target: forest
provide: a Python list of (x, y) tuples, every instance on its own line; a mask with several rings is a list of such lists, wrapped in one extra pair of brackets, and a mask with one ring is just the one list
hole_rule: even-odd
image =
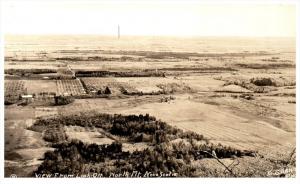
[[(93, 172), (98, 172), (103, 174), (103, 176), (108, 177), (110, 173), (116, 173), (138, 171), (144, 174), (148, 172), (157, 173), (167, 173), (176, 171), (177, 176), (194, 176), (196, 170), (190, 161), (214, 157), (211, 153), (215, 153), (218, 158), (226, 158), (248, 156), (253, 156), (255, 152), (247, 150), (240, 150), (225, 146), (220, 144), (216, 145), (211, 143), (203, 136), (190, 131), (184, 131), (159, 120), (149, 114), (143, 115), (130, 115), (91, 113), (87, 114), (83, 114), (64, 116), (59, 116), (45, 119), (43, 118), (38, 119), (30, 129), (35, 131), (42, 132), (46, 141), (51, 142), (55, 150), (46, 152), (44, 158), (44, 160), (35, 173), (44, 174), (56, 173), (67, 174), (81, 174)], [(74, 125), (85, 127), (94, 127), (101, 128), (114, 137), (120, 137), (120, 139), (115, 141), (111, 144), (103, 144), (101, 145), (84, 143), (78, 140), (69, 139), (64, 130), (64, 126), (69, 126)], [(149, 145), (146, 149), (129, 152), (122, 149), (123, 143), (136, 143), (138, 142), (145, 142)]]

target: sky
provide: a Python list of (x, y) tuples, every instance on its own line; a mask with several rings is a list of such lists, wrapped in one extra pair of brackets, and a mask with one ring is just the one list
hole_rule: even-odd
[(232, 4), (222, 4), (218, 3), (206, 4), (189, 1), (163, 2), (153, 1), (94, 1), (90, 0), (82, 1), (67, 1), (47, 0), (39, 1), (29, 0), (12, 1), (6, 0), (3, 5), (3, 29), (5, 34), (85, 34), (116, 35), (118, 26), (120, 24), (121, 35), (180, 36), (247, 36), (254, 37), (258, 36), (283, 37), (296, 37), (296, 6), (292, 4)]

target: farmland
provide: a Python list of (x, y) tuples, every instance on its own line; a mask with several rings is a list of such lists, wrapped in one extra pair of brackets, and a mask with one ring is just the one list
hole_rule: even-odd
[(56, 82), (53, 80), (23, 80), (26, 86), (27, 90), (29, 94), (49, 93), (57, 93), (57, 91)]
[(93, 78), (82, 78), (82, 80), (86, 87), (88, 92), (91, 93), (96, 93), (100, 94), (105, 93), (105, 88), (106, 90), (107, 86), (113, 95), (118, 95), (122, 94), (122, 89), (125, 89), (131, 91), (135, 91), (135, 89), (127, 83), (125, 82), (119, 82), (114, 78), (95, 78), (91, 77)]
[(57, 80), (57, 91), (58, 95), (69, 95), (73, 96), (85, 94), (85, 91), (80, 81), (78, 80)]
[(26, 93), (26, 90), (24, 86), (24, 82), (22, 81), (10, 80), (11, 81), (6, 80), (8, 81), (5, 81), (5, 93), (4, 91), (5, 104), (8, 104), (17, 102), (19, 100), (20, 96), (21, 95)]
[[(41, 46), (21, 44), (16, 49), (13, 40), (8, 40), (5, 56), (5, 100), (12, 99), (5, 107), (5, 177), (16, 171), (19, 176), (33, 177), (35, 173), (44, 173), (85, 174), (89, 171), (102, 173), (106, 178), (111, 173), (139, 170), (143, 175), (148, 171), (158, 174), (175, 173), (178, 177), (269, 177), (268, 171), (283, 168), (294, 169), (296, 160), (294, 151), (296, 144), (295, 134), (296, 128), (296, 81), (294, 40), (281, 38), (272, 39), (262, 38), (253, 39), (205, 38), (186, 39), (176, 38), (134, 38), (138, 41), (128, 44), (133, 39), (125, 37), (121, 39), (83, 37), (75, 43), (67, 37), (54, 36), (49, 38), (43, 36), (38, 42)], [(32, 102), (25, 104), (18, 103), (20, 95), (32, 95)], [(67, 42), (75, 45), (63, 46)], [(95, 41), (95, 45), (90, 45), (90, 41)], [(229, 168), (224, 167), (218, 160)], [(53, 43), (51, 47), (46, 44)]]

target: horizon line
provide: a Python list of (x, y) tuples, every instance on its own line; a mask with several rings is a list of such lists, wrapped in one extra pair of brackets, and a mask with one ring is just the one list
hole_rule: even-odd
[[(124, 37), (177, 37), (181, 38), (180, 37), (184, 38), (188, 37), (227, 37), (246, 38), (297, 38), (297, 36), (289, 36), (273, 35), (269, 36), (261, 35), (255, 35), (257, 36), (251, 35), (153, 35), (147, 34), (143, 35), (139, 34), (136, 35), (132, 34), (125, 34), (121, 36)], [(3, 35), (4, 37), (9, 36), (99, 36), (114, 37), (118, 38), (118, 36), (113, 34), (106, 34), (88, 33), (4, 33)]]

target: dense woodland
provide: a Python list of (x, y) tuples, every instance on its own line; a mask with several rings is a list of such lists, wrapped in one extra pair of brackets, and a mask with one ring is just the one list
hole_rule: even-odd
[(112, 114), (90, 113), (83, 113), (66, 116), (59, 116), (46, 119), (39, 118), (31, 128), (34, 130), (38, 127), (42, 127), (46, 129), (54, 125), (63, 125), (68, 126), (73, 125), (84, 127), (92, 127), (101, 128), (106, 131), (112, 134), (112, 135), (128, 137), (128, 140), (132, 140), (136, 143), (141, 135), (145, 137), (149, 136), (152, 137), (152, 142), (157, 144), (158, 143), (165, 142), (165, 140), (173, 140), (178, 138), (185, 139), (194, 139), (198, 141), (208, 141), (203, 136), (190, 131), (185, 132), (182, 130), (171, 126), (166, 123), (156, 119), (156, 118), (148, 114), (144, 115), (129, 115), (125, 116), (118, 114), (110, 115)]
[(240, 151), (218, 145), (192, 145), (182, 142), (174, 144), (166, 142), (162, 144), (158, 144), (153, 147), (141, 151), (127, 152), (122, 151), (122, 144), (115, 142), (109, 145), (85, 144), (83, 142), (76, 140), (71, 141), (58, 144), (54, 144), (55, 151), (49, 151), (45, 153), (44, 161), (40, 166), (36, 172), (42, 174), (58, 173), (65, 174), (80, 174), (92, 172), (102, 173), (105, 177), (109, 177), (110, 172), (117, 173), (138, 171), (144, 174), (148, 171), (154, 173), (161, 173), (176, 172), (180, 176), (194, 176), (196, 168), (191, 165), (191, 161), (206, 158), (212, 158), (212, 155), (206, 153), (215, 150), (216, 154), (221, 156), (219, 158), (227, 158), (234, 155), (239, 157), (246, 154)]
[[(54, 151), (49, 151), (45, 153), (44, 161), (37, 170), (36, 173), (44, 174), (42, 173), (81, 174), (95, 172), (101, 173), (107, 178), (111, 172), (116, 173), (138, 171), (144, 174), (148, 172), (157, 173), (161, 173), (176, 172), (180, 176), (194, 176), (196, 169), (191, 165), (191, 161), (206, 158), (212, 158), (213, 151), (219, 158), (226, 158), (246, 156), (251, 156), (255, 153), (251, 151), (243, 151), (220, 145), (211, 144), (201, 135), (191, 132), (185, 132), (180, 129), (171, 126), (166, 123), (159, 120), (152, 116), (147, 115), (129, 115), (125, 116), (118, 114), (111, 115), (107, 114), (90, 113), (88, 114), (82, 114), (66, 116), (61, 116), (45, 119), (38, 119), (30, 129), (36, 131), (43, 132), (45, 140), (53, 143)], [(116, 141), (109, 145), (86, 144), (78, 140), (69, 140), (65, 132), (63, 126), (75, 125), (83, 127), (94, 127), (102, 129), (113, 136), (123, 138), (119, 141)], [(122, 150), (122, 141), (128, 143), (145, 142), (150, 146), (142, 151), (127, 152)]]

